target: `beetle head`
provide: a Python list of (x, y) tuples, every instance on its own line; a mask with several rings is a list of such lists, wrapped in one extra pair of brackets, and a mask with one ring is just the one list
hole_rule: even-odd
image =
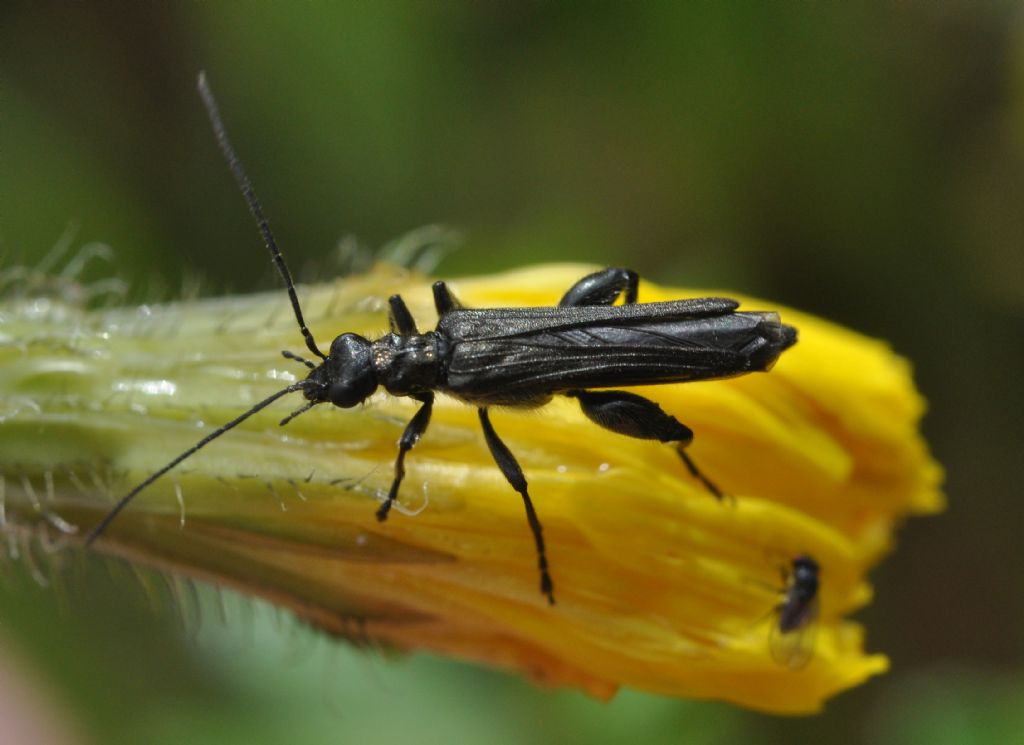
[(374, 392), (378, 385), (372, 359), (370, 341), (356, 334), (346, 333), (339, 336), (332, 342), (329, 353), (325, 360), (310, 373), (307, 379), (313, 383), (303, 392), (307, 399), (314, 403), (329, 402), (341, 408), (350, 408), (362, 402)]

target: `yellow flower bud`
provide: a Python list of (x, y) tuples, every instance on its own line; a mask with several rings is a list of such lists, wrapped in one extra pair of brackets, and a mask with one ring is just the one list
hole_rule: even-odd
[[(572, 400), (558, 399), (540, 410), (497, 409), (492, 423), (524, 469), (543, 527), (559, 604), (550, 608), (537, 587), (536, 556), (520, 499), (493, 463), (472, 407), (441, 396), (429, 430), (409, 456), (399, 505), (384, 524), (374, 514), (392, 479), (397, 440), (418, 404), (378, 393), (357, 409), (318, 406), (280, 429), (277, 421), (303, 403), (301, 395), (284, 398), (195, 454), (140, 494), (93, 546), (98, 551), (242, 590), (278, 604), (331, 633), (367, 638), (407, 650), (428, 650), (515, 670), (550, 685), (572, 685), (604, 698), (623, 686), (675, 696), (726, 700), (761, 710), (786, 713), (814, 712), (830, 696), (887, 669), (885, 656), (864, 654), (860, 626), (844, 618), (871, 598), (865, 574), (890, 549), (894, 527), (909, 514), (939, 511), (941, 473), (917, 430), (925, 405), (913, 385), (908, 364), (885, 344), (773, 303), (741, 298), (743, 310), (777, 310), (800, 336), (772, 371), (725, 380), (638, 388), (696, 432), (688, 453), (731, 498), (719, 503), (689, 475), (670, 446), (620, 436), (593, 425)], [(305, 351), (284, 292), (88, 312), (68, 296), (10, 297), (0, 303), (0, 517), (11, 540), (43, 532), (76, 543), (126, 491), (212, 430), (308, 372), (279, 350)], [(435, 322), (429, 279), (380, 265), (371, 273), (299, 290), (307, 320), (322, 348), (344, 330), (375, 337), (386, 330), (386, 297), (401, 292), (423, 331)], [(820, 609), (810, 662), (796, 669), (773, 659), (768, 639), (785, 586), (782, 571), (804, 553), (820, 563)], [(458, 298), (471, 307), (550, 305), (590, 267), (553, 265), (449, 282)], [(640, 302), (732, 293), (661, 288), (641, 280)]]

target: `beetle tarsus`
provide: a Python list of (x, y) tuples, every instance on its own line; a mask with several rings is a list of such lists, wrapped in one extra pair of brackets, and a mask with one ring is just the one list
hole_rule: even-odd
[(715, 498), (721, 501), (725, 499), (724, 493), (711, 481), (703, 474), (690, 457), (682, 448), (684, 446), (679, 446), (676, 451), (679, 456), (692, 476), (699, 480)]

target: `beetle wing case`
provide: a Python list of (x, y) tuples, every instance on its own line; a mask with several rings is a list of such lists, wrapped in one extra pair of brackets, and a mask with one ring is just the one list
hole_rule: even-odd
[(781, 353), (796, 341), (796, 329), (781, 323), (778, 314), (770, 312), (736, 312), (737, 303), (729, 299), (708, 299), (615, 306), (589, 306), (573, 308), (524, 308), (481, 310), (455, 310), (443, 316), (436, 331), (446, 339), (450, 349), (442, 389), (465, 400), (496, 404), (496, 391), (507, 405), (522, 405), (536, 395), (541, 404), (552, 394), (575, 388), (601, 388), (648, 385), (721, 378), (769, 369)]

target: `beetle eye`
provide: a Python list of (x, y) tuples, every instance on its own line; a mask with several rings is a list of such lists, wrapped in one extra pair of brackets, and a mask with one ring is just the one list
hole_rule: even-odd
[(353, 383), (355, 381), (347, 380), (334, 383), (330, 386), (328, 393), (329, 398), (332, 404), (341, 408), (350, 408), (362, 402), (366, 397)]

